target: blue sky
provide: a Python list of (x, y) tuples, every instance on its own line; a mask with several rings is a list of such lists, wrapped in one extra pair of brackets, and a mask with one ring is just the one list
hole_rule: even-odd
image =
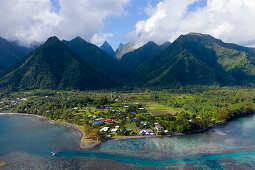
[[(117, 16), (107, 17), (104, 22), (105, 24), (105, 28), (104, 26), (103, 32), (108, 32), (113, 34), (114, 36), (107, 39), (107, 40), (112, 46), (115, 50), (118, 47), (119, 43), (127, 43), (127, 39), (125, 37), (128, 33), (135, 29), (136, 23), (140, 20), (144, 20), (148, 19), (148, 16), (145, 11), (149, 4), (153, 7), (154, 7), (160, 2), (164, 0), (131, 0), (127, 5), (125, 8), (126, 14), (123, 16)], [(199, 8), (206, 6), (207, 0), (199, 0), (199, 1), (189, 6), (188, 11), (192, 12), (193, 11), (197, 10)], [(57, 0), (52, 0), (55, 1)]]
[[(154, 7), (160, 2), (164, 0), (131, 0), (125, 8), (127, 15), (122, 16), (118, 17), (118, 16), (107, 17), (104, 22), (105, 24), (105, 28), (104, 26), (103, 32), (108, 32), (114, 34), (114, 36), (112, 37), (107, 39), (107, 40), (113, 47), (115, 49), (117, 48), (120, 42), (123, 43), (127, 43), (127, 41), (125, 37), (130, 31), (134, 30), (136, 23), (140, 20), (144, 20), (148, 18), (147, 14), (145, 13), (145, 9), (147, 8), (149, 4), (153, 7)], [(197, 10), (199, 8), (206, 6), (207, 0), (199, 0), (199, 1), (189, 6), (188, 11), (192, 12), (193, 11)]]
[(107, 41), (112, 45), (115, 50), (120, 43), (127, 43), (125, 36), (134, 29), (137, 22), (137, 21), (147, 19), (148, 17), (146, 13), (145, 14), (145, 9), (150, 3), (152, 6), (156, 6), (161, 0), (131, 0), (127, 5), (125, 8), (126, 14), (123, 15), (125, 16), (115, 16), (107, 17), (104, 22), (105, 24), (103, 31), (104, 32), (108, 32), (113, 34), (114, 36), (109, 38)]
[(22, 45), (28, 46), (35, 42), (44, 42), (49, 36), (56, 36), (60, 39), (70, 40), (76, 36), (80, 36), (87, 41), (96, 43), (97, 45), (102, 44), (105, 39), (116, 49), (119, 43), (127, 43), (129, 40), (134, 42), (135, 48), (149, 41), (153, 41), (159, 44), (169, 41), (173, 42), (179, 35), (194, 32), (209, 34), (224, 41), (252, 47), (255, 47), (255, 24), (254, 20), (255, 12), (255, 0), (60, 0), (18, 0), (8, 0), (8, 3), (3, 3), (0, 7), (0, 36), (8, 40), (17, 41)]
[[(114, 35), (113, 37), (109, 37), (107, 40), (112, 46), (115, 50), (118, 47), (119, 43), (127, 43), (127, 41), (125, 37), (128, 33), (134, 29), (136, 24), (138, 20), (143, 20), (148, 18), (147, 14), (145, 13), (145, 9), (149, 4), (153, 7), (157, 5), (161, 0), (130, 0), (130, 1), (125, 7), (125, 12), (123, 15), (119, 16), (109, 16), (104, 19), (104, 27), (102, 31), (106, 33), (110, 33)], [(58, 13), (61, 7), (60, 8), (59, 1), (57, 0), (51, 0), (51, 4), (55, 7), (51, 10)]]
[[(108, 32), (113, 34), (114, 36), (107, 39), (107, 40), (112, 46), (115, 50), (118, 47), (119, 43), (127, 43), (127, 39), (124, 37), (135, 28), (137, 21), (142, 20), (148, 19), (148, 15), (145, 13), (145, 9), (148, 7), (149, 3), (152, 7), (154, 7), (160, 2), (164, 0), (131, 0), (125, 8), (127, 14), (123, 16), (117, 16), (107, 17), (104, 22), (105, 24), (105, 28), (104, 26), (103, 32)], [(193, 4), (189, 6), (189, 11), (195, 11), (197, 8), (206, 6), (207, 0), (200, 0), (200, 1)], [(57, 0), (52, 0), (55, 1)]]
[[(130, 32), (135, 29), (136, 23), (140, 20), (144, 20), (148, 19), (149, 16), (146, 14), (145, 10), (150, 4), (153, 8), (154, 7), (160, 2), (164, 0), (130, 0), (130, 1), (125, 7), (125, 12), (123, 15), (119, 16), (109, 16), (104, 19), (104, 27), (102, 31), (102, 32), (106, 33), (110, 33), (114, 35), (115, 36), (107, 38), (107, 40), (111, 46), (115, 49), (118, 47), (119, 43), (127, 43), (126, 35)], [(194, 11), (198, 8), (201, 7), (206, 6), (206, 0), (200, 0), (200, 1), (193, 4), (189, 6), (189, 11)], [(61, 8), (58, 2), (58, 0), (51, 0), (51, 2), (54, 7), (51, 11), (58, 12)]]

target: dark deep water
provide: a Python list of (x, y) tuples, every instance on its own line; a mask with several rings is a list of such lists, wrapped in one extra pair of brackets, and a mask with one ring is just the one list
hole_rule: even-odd
[[(251, 117), (242, 118), (202, 134), (197, 134), (185, 136), (167, 138), (133, 139), (121, 141), (109, 141), (97, 148), (91, 151), (79, 151), (79, 144), (80, 134), (73, 129), (50, 123), (46, 120), (40, 118), (29, 116), (7, 115), (0, 115), (0, 162), (5, 161), (7, 165), (2, 169), (65, 169), (124, 169), (132, 168), (143, 169), (165, 168), (224, 169), (240, 168), (247, 169), (255, 169), (255, 116)], [(53, 157), (52, 152), (57, 152)]]

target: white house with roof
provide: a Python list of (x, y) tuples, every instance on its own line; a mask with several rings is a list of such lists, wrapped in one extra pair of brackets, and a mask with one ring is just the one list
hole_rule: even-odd
[(96, 121), (100, 121), (105, 120), (105, 118), (101, 118), (103, 117), (95, 119)]
[(164, 130), (164, 127), (162, 125), (158, 124), (156, 124), (155, 127), (158, 132), (160, 132)]
[(113, 129), (111, 129), (111, 133), (115, 133), (119, 130), (115, 128)]
[(112, 133), (117, 133), (118, 129), (119, 131), (120, 126), (118, 125), (116, 126), (114, 126), (116, 127), (112, 129), (111, 132)]
[(99, 130), (102, 131), (107, 132), (109, 129), (109, 127), (105, 127)]
[(154, 135), (154, 131), (150, 129), (146, 130), (144, 130), (140, 131), (140, 135)]

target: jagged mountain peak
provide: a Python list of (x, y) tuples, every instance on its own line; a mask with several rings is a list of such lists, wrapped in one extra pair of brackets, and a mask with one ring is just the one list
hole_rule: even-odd
[(100, 49), (107, 53), (109, 55), (113, 57), (115, 56), (115, 52), (110, 44), (106, 41), (105, 41), (101, 47), (100, 45)]

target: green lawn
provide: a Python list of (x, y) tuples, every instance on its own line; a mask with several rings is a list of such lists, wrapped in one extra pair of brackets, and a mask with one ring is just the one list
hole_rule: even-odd
[(180, 111), (183, 109), (179, 108), (176, 108), (167, 106), (154, 102), (147, 102), (146, 104), (151, 113), (155, 116), (162, 114), (169, 114), (167, 113), (175, 114), (175, 113)]
[(150, 108), (148, 109), (155, 110), (162, 110), (169, 109), (169, 107), (165, 106), (155, 102), (149, 102), (145, 104)]
[(130, 129), (134, 131), (136, 134), (137, 132), (133, 124), (134, 123), (128, 123), (125, 125), (126, 129)]

